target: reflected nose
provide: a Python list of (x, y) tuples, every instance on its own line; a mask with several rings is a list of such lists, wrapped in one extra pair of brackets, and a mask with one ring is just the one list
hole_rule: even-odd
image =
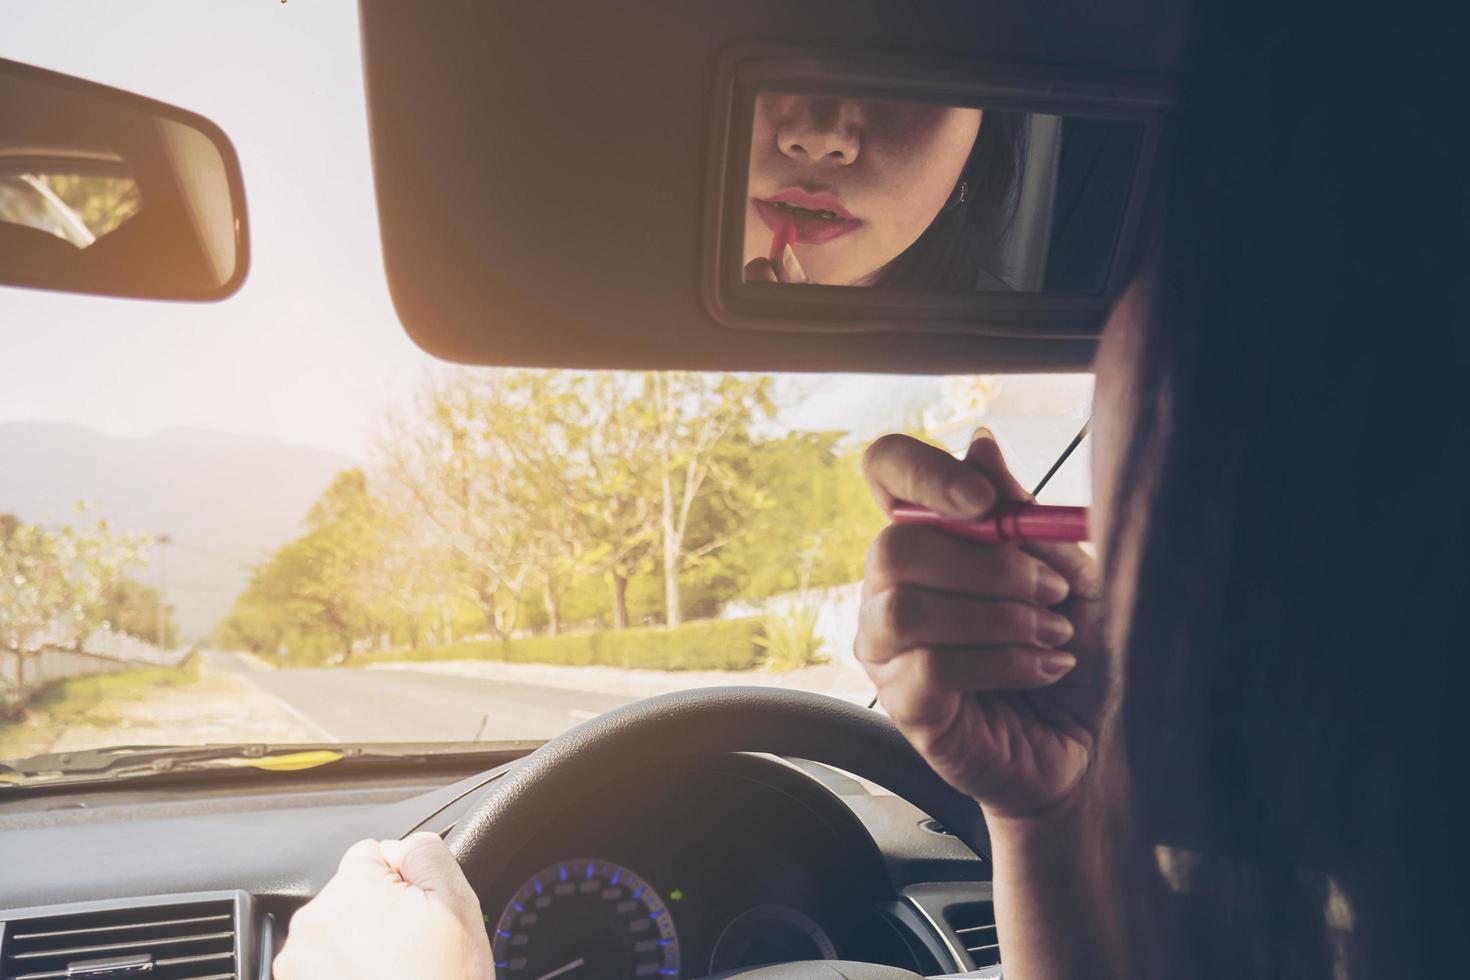
[(852, 165), (858, 159), (861, 141), (861, 119), (858, 104), (849, 100), (803, 98), (799, 100), (787, 120), (777, 128), (776, 139), (781, 152), (794, 160), (840, 166)]

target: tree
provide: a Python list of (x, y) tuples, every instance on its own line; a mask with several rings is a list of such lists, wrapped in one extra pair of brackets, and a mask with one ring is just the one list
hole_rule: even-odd
[(23, 706), (29, 695), (26, 673), (26, 662), (46, 647), (78, 647), (86, 634), (102, 620), (106, 596), (126, 569), (140, 561), (145, 546), (142, 537), (115, 534), (104, 518), (92, 516), (84, 506), (77, 506), (78, 523), (52, 528), (23, 522), (11, 514), (0, 514), (0, 646), (12, 655), (15, 668), (17, 703)]
[(769, 418), (774, 412), (771, 377), (668, 372), (646, 374), (647, 395), (651, 395), (655, 446), (658, 454), (660, 513), (660, 532), (667, 626), (678, 626), (683, 620), (679, 577), (686, 558), (686, 538), (695, 502), (711, 483), (727, 482), (721, 453), (737, 434), (744, 434), (755, 420)]
[(355, 641), (371, 635), (374, 625), (374, 574), (384, 539), (380, 506), (370, 493), (364, 473), (359, 469), (342, 470), (307, 513), (305, 533), (280, 547), (255, 571), (244, 593), (238, 598), (219, 636), (223, 641), (239, 640), (258, 652), (269, 652), (294, 642), (305, 655), (316, 656), (325, 651), (344, 658), (351, 655)]
[(860, 579), (867, 546), (886, 521), (874, 503), (861, 472), (860, 453), (841, 448), (841, 433), (793, 432), (781, 438), (756, 442), (739, 465), (737, 486), (746, 497), (738, 506), (748, 532), (733, 540), (720, 557), (726, 575), (739, 583), (744, 596), (752, 597), (842, 584)]
[(387, 473), (424, 516), (437, 545), (451, 555), (456, 577), (480, 605), (489, 630), (504, 637), (514, 628), (526, 580), (532, 566), (532, 529), (526, 521), (525, 495), (517, 485), (516, 443), (524, 439), (530, 393), (528, 386), (517, 383), (516, 372), (473, 373), (462, 370), (424, 386), (410, 415), (390, 418), (386, 435), (378, 443), (378, 454)]
[(773, 433), (773, 379), (761, 376), (501, 370), (447, 372), (427, 381), (409, 409), (393, 414), (375, 448), (380, 480), (347, 470), (312, 507), (304, 532), (262, 564), (219, 633), (221, 640), (272, 652), (284, 646), (304, 661), (345, 654), (365, 643), (441, 641), (454, 629), (505, 637), (522, 626), (557, 634), (567, 623), (627, 626), (634, 617), (678, 626), (686, 614), (710, 615), (726, 600), (852, 580), (860, 573), (863, 551), (882, 518), (868, 497), (854, 456), (840, 446), (840, 433)]
[(158, 588), (131, 578), (119, 577), (104, 593), (98, 617), (111, 630), (171, 649), (179, 644), (179, 628), (173, 617), (173, 607), (166, 602), (162, 593)]
[[(653, 449), (654, 431), (641, 376), (609, 373), (540, 372), (532, 376), (534, 410), (514, 427), (518, 437), (513, 450), (528, 492), (523, 504), (540, 544), (540, 558), (548, 583), (554, 573), (595, 575), (608, 581), (612, 627), (618, 629), (628, 626), (627, 586), (630, 578), (650, 561), (657, 538), (656, 482), (653, 468), (648, 465)], [(549, 628), (556, 630), (554, 615)]]
[(390, 485), (385, 493), (376, 496), (372, 533), (377, 537), (370, 560), (362, 570), (362, 590), (377, 641), (386, 636), (390, 641), (402, 637), (412, 649), (424, 642), (450, 642), (458, 608), (453, 554), (435, 546), (432, 524), (401, 489)]

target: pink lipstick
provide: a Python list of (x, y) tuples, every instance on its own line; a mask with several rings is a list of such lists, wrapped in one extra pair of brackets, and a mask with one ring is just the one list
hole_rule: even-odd
[(969, 540), (988, 543), (999, 542), (1081, 542), (1090, 540), (1086, 507), (1027, 504), (1003, 508), (990, 516), (976, 521), (958, 521), (945, 518), (928, 509), (899, 501), (892, 509), (890, 516), (894, 523), (927, 525)]
[(753, 198), (752, 202), (763, 221), (775, 232), (779, 232), (784, 223), (789, 222), (796, 228), (794, 242), (804, 244), (821, 244), (856, 230), (863, 223), (847, 210), (836, 195), (791, 186), (767, 198)]
[(783, 216), (774, 227), (774, 232), (768, 255), (769, 260), (777, 269), (781, 268), (781, 258), (785, 248), (794, 243), (797, 237), (796, 222)]

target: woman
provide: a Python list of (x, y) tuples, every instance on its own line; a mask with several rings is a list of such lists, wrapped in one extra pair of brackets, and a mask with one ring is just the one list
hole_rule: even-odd
[[(982, 803), (992, 833), (999, 938), (1007, 977), (1434, 978), (1464, 973), (1463, 819), (1457, 804), (1468, 652), (1458, 612), (1467, 595), (1467, 498), (1456, 476), (1470, 436), (1463, 390), (1470, 324), (1462, 291), (1470, 220), (1460, 162), (1439, 134), (1449, 46), (1408, 42), (1403, 23), (1359, 8), (1335, 8), (1330, 35), (1311, 10), (1216, 4), (1207, 10), (1184, 112), (1173, 128), (1154, 254), (1112, 315), (1097, 360), (1093, 519), (1102, 569), (1074, 547), (982, 547), (916, 527), (889, 527), (873, 548), (858, 648), (891, 715), (940, 774)], [(911, 499), (957, 518), (976, 518), (1000, 501), (1026, 498), (983, 432), (963, 462), (902, 436), (882, 439), (869, 450), (867, 469), (880, 503)]]
[[(844, 99), (764, 92), (755, 101), (744, 243), (747, 280), (942, 290), (1010, 289), (997, 250), (1015, 209), (1022, 161), (1021, 114), (914, 102)], [(795, 240), (777, 250), (774, 264), (769, 252), (784, 226)]]
[[(1465, 388), (1470, 322), (1463, 286), (1470, 218), (1461, 157), (1441, 129), (1457, 117), (1457, 40), (1415, 13), (1338, 4), (1326, 21), (1309, 8), (1217, 3), (1203, 9), (1185, 110), (1172, 128), (1150, 257), (1112, 315), (1098, 356), (1092, 513), (1101, 567), (1078, 548), (974, 545), (914, 526), (888, 528), (872, 548), (858, 649), (890, 714), (939, 774), (980, 802), (991, 828), (999, 938), (1008, 980), (1213, 977), (1330, 980), (1460, 975), (1467, 906), (1464, 821), (1459, 802), (1469, 665), (1461, 613), (1470, 590), (1467, 509), (1459, 458), (1470, 444)], [(367, 856), (373, 874), (344, 869), (343, 878), (380, 884), (328, 888), (293, 927), (277, 976), (395, 976), (389, 956), (428, 936), (467, 953), (446, 971), (482, 968), (470, 896), (434, 837), (413, 839), (435, 886), (411, 901), (432, 906), (438, 931), (403, 932), (391, 896), (413, 887), (395, 843)], [(963, 520), (1025, 495), (984, 432), (961, 461), (907, 437), (884, 437), (869, 450), (866, 467), (880, 504), (909, 499)]]

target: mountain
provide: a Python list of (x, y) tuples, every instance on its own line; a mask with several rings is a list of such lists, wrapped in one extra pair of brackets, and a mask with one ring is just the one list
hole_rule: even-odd
[(37, 422), (0, 422), (0, 509), (31, 522), (57, 523), (69, 520), (78, 501), (96, 506), (117, 530), (167, 534), (173, 541), (140, 577), (155, 584), (162, 578), (185, 636), (200, 636), (222, 617), (249, 578), (249, 567), (299, 532), (306, 510), (338, 471), (358, 464), (348, 456), (262, 437), (184, 428), (167, 429), (143, 438), (116, 438), (79, 425)]

